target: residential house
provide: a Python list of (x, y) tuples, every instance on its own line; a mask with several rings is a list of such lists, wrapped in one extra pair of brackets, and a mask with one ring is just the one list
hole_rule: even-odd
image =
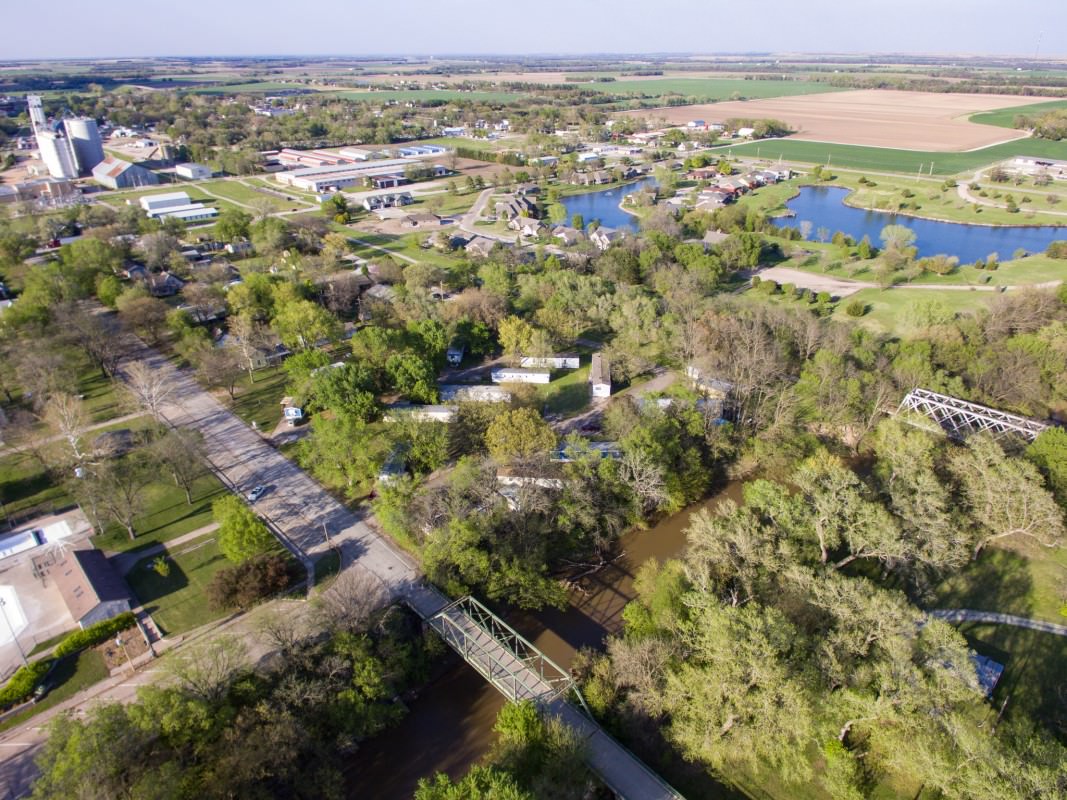
[(535, 368), (562, 369), (578, 369), (580, 365), (580, 356), (571, 354), (560, 354), (562, 355), (540, 356), (523, 356), (520, 360), (520, 366), (527, 369)]
[(496, 215), (509, 221), (519, 217), (526, 217), (537, 218), (540, 212), (536, 202), (524, 195), (507, 194), (500, 197), (495, 204)]
[(464, 250), (469, 254), (476, 257), (487, 258), (499, 243), (498, 241), (484, 237), (474, 237), (465, 245)]
[(604, 251), (610, 248), (613, 243), (620, 241), (626, 237), (626, 232), (618, 229), (609, 228), (602, 226), (589, 234), (589, 239), (599, 250)]
[(428, 421), (448, 423), (453, 420), (458, 410), (456, 405), (415, 405), (407, 403), (394, 403), (387, 406), (384, 418), (386, 422), (393, 422), (401, 419), (408, 418), (418, 421)]
[(148, 275), (145, 280), (149, 292), (155, 297), (168, 297), (176, 295), (185, 286), (185, 281), (168, 271), (164, 271), (158, 274), (154, 273)]
[(476, 385), (442, 384), (438, 386), (440, 399), (443, 403), (476, 402), (511, 402), (511, 393), (495, 385)]
[(385, 189), (396, 188), (404, 184), (409, 183), (407, 179), (401, 175), (380, 175), (370, 176), (368, 180), (369, 184), (375, 189)]
[(441, 218), (434, 214), (422, 212), (420, 213), (414, 213), (406, 215), (400, 223), (401, 227), (407, 227), (412, 228), (440, 226), (443, 222)]
[(521, 237), (525, 237), (536, 238), (546, 231), (547, 227), (542, 221), (530, 218), (520, 217), (511, 220), (508, 224), (508, 228), (517, 231)]
[(611, 396), (611, 383), (609, 365), (602, 353), (598, 352), (592, 355), (590, 371), (588, 380), (590, 384), (592, 396), (595, 398), (606, 398)]
[(399, 192), (368, 196), (363, 200), (362, 204), (365, 210), (369, 211), (373, 211), (385, 208), (399, 207), (411, 204), (415, 201), (409, 192)]
[(557, 226), (552, 231), (553, 238), (560, 240), (564, 246), (575, 246), (585, 238), (583, 233), (572, 227), (564, 226)]
[(551, 372), (544, 370), (537, 370), (518, 368), (499, 368), (491, 371), (491, 380), (495, 383), (519, 383), (548, 384), (551, 380)]

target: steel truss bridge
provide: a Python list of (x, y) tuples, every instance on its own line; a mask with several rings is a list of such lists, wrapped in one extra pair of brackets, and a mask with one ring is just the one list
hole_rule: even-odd
[(971, 434), (981, 432), (989, 432), (997, 436), (1008, 434), (1019, 435), (1031, 441), (1050, 426), (1046, 423), (1001, 411), (917, 387), (906, 395), (897, 410), (897, 414), (908, 411), (915, 412), (930, 419), (949, 436), (956, 439), (962, 439)]
[(532, 701), (545, 713), (557, 717), (585, 740), (587, 764), (621, 800), (684, 800), (681, 795), (608, 734), (592, 719), (578, 688), (569, 674), (482, 604), (470, 596), (452, 602), (432, 587), (423, 584), (406, 591), (406, 601), (445, 642), (512, 702)]

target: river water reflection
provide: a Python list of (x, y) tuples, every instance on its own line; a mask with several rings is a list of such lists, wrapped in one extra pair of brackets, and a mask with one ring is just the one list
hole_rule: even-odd
[[(365, 743), (349, 768), (348, 796), (353, 799), (410, 800), (419, 778), (440, 771), (459, 777), (488, 750), (493, 740), (492, 727), (505, 699), (468, 665), (459, 662), (411, 703), (408, 716), (396, 727)], [(624, 556), (589, 580), (584, 593), (573, 593), (571, 605), (565, 611), (549, 610), (536, 613), (513, 613), (507, 621), (559, 665), (568, 668), (580, 647), (601, 647), (606, 636), (621, 630), (623, 606), (633, 597), (633, 580), (639, 566), (652, 557), (661, 562), (681, 555), (685, 548), (685, 531), (693, 514), (704, 508), (713, 508), (726, 498), (741, 503), (741, 483), (731, 483), (709, 499), (663, 520), (649, 530), (628, 532), (619, 543)]]

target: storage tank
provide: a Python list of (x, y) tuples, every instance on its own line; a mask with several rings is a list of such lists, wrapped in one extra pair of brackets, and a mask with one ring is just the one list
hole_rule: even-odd
[(95, 120), (91, 118), (71, 118), (64, 121), (67, 135), (73, 146), (81, 173), (90, 173), (94, 167), (104, 160), (105, 156), (100, 135)]

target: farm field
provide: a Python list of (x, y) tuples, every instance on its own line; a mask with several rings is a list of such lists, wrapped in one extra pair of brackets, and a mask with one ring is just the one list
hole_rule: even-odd
[(318, 88), (295, 83), (268, 81), (255, 81), (246, 83), (209, 86), (193, 89), (191, 93), (202, 94), (265, 93), (305, 89), (319, 92)]
[(440, 100), (444, 101), (465, 100), (475, 100), (485, 102), (494, 102), (509, 103), (528, 99), (530, 95), (526, 93), (512, 93), (500, 91), (469, 91), (424, 89), (422, 90), (391, 90), (369, 91), (348, 90), (336, 91), (335, 94), (342, 99), (371, 102)]
[(773, 118), (785, 121), (796, 133), (791, 139), (880, 147), (903, 147), (920, 150), (956, 152), (996, 144), (1021, 135), (992, 126), (977, 126), (965, 116), (976, 112), (1028, 105), (1033, 99), (1003, 95), (948, 94), (877, 90), (835, 92), (801, 97), (780, 97), (761, 100), (663, 108), (648, 112), (620, 112), (630, 116), (661, 116), (674, 125), (697, 119), (720, 122), (732, 117), (751, 118)]
[(845, 168), (878, 172), (917, 173), (920, 169), (927, 174), (946, 176), (967, 174), (968, 179), (974, 171), (1019, 155), (1027, 155), (1059, 160), (1067, 160), (1067, 141), (1053, 141), (1025, 138), (967, 152), (924, 151), (805, 141), (793, 139), (771, 139), (735, 145), (726, 145), (716, 149), (729, 156), (742, 156), (801, 163), (830, 165)]
[(728, 100), (734, 98), (773, 98), (826, 93), (837, 93), (841, 90), (824, 83), (798, 80), (751, 80), (732, 78), (654, 78), (650, 77), (584, 84), (583, 87), (609, 94), (625, 94), (654, 96), (677, 95), (690, 96), (712, 100)]
[(1007, 128), (1013, 128), (1014, 118), (1020, 114), (1029, 115), (1035, 115), (1054, 110), (1067, 109), (1067, 100), (1055, 100), (1040, 103), (979, 113), (971, 116), (970, 121), (974, 123), (997, 126)]

